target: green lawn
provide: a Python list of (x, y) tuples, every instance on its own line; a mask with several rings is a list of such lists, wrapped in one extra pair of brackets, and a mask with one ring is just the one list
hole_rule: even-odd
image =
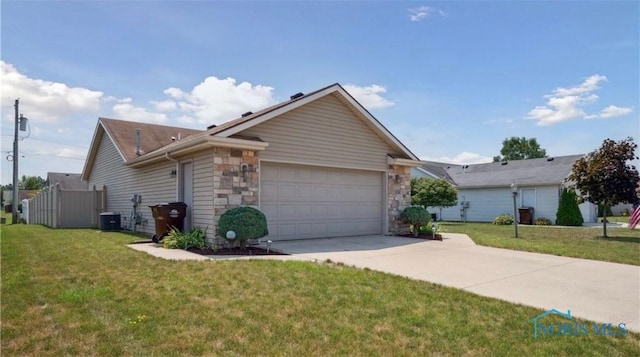
[(514, 238), (514, 225), (504, 226), (494, 225), (490, 223), (475, 223), (441, 222), (439, 230), (444, 232), (463, 233), (468, 235), (479, 245), (573, 257), (613, 262), (636, 265), (640, 265), (640, 229), (632, 230), (625, 228), (619, 228), (607, 227), (608, 238), (602, 238), (602, 227), (570, 227), (534, 226), (518, 225), (518, 239)]
[(325, 263), (261, 261), (166, 261), (125, 247), (134, 237), (120, 233), (103, 233), (93, 230), (53, 230), (40, 226), (4, 225), (1, 238), (2, 277), (1, 353), (6, 356), (87, 355), (120, 356), (155, 356), (214, 355), (234, 356), (261, 355), (321, 356), (328, 355), (372, 356), (432, 355), (437, 356), (483, 355), (508, 356), (520, 355), (631, 356), (640, 352), (640, 335), (630, 333), (623, 337), (598, 336), (545, 336), (534, 340), (532, 319), (542, 311), (431, 284), (372, 271)]

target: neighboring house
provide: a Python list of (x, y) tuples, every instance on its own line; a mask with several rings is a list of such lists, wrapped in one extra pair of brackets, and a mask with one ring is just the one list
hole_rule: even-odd
[(140, 195), (142, 201), (137, 208), (141, 223), (138, 231), (154, 234), (154, 223), (149, 205), (180, 200), (188, 205), (185, 226), (207, 228), (207, 236), (212, 237), (220, 215), (232, 208), (242, 205), (258, 207), (266, 214), (269, 227), (269, 239), (276, 240), (393, 233), (407, 228), (397, 219), (401, 210), (410, 204), (410, 168), (422, 164), (412, 153), (362, 106), (337, 83), (305, 95), (299, 93), (284, 102), (254, 113), (248, 112), (236, 119), (203, 131), (101, 118), (97, 125), (82, 176), (90, 187), (106, 188), (106, 210), (120, 212), (125, 220), (133, 212), (132, 194)]
[(47, 175), (47, 181), (50, 186), (54, 186), (58, 185), (59, 189), (78, 190), (84, 190), (89, 188), (86, 181), (82, 181), (81, 174), (63, 173), (59, 173), (49, 172)]
[[(456, 187), (458, 192), (458, 206), (443, 208), (441, 220), (462, 220), (484, 222), (491, 222), (499, 215), (504, 213), (513, 214), (513, 199), (511, 185), (516, 184), (517, 190), (516, 205), (518, 209), (522, 207), (532, 207), (534, 218), (545, 217), (554, 223), (562, 190), (566, 185), (564, 180), (570, 173), (574, 162), (584, 155), (567, 156), (498, 162), (469, 165), (461, 165), (433, 163), (412, 169), (412, 174), (417, 176), (426, 171), (430, 177), (444, 177)], [(585, 222), (597, 222), (597, 211), (596, 206), (590, 203), (582, 203), (580, 207)], [(442, 175), (442, 169), (446, 174)]]

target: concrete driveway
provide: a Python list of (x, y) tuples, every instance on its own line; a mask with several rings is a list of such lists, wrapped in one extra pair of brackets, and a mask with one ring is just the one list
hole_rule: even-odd
[(430, 241), (408, 238), (380, 236), (371, 236), (274, 242), (272, 247), (300, 258), (323, 261), (327, 259), (359, 267), (390, 273), (458, 288), (481, 295), (549, 310), (556, 309), (564, 312), (571, 309), (571, 315), (603, 323), (611, 323), (615, 326), (624, 321), (628, 330), (640, 331), (640, 266), (635, 266), (478, 246), (466, 235), (445, 233), (443, 241)]

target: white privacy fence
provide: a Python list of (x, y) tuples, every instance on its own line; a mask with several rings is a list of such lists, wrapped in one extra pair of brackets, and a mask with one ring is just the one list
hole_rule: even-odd
[(106, 186), (101, 190), (96, 190), (95, 185), (92, 190), (82, 190), (60, 189), (59, 185), (55, 185), (46, 188), (38, 192), (36, 196), (28, 200), (28, 207), (24, 207), (23, 210), (27, 223), (32, 224), (41, 224), (53, 228), (95, 228), (99, 226), (99, 214), (103, 211), (106, 206)]

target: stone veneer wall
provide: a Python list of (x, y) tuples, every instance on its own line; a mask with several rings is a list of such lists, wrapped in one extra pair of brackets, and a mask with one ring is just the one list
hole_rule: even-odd
[[(410, 232), (409, 224), (403, 223), (399, 217), (403, 209), (411, 205), (411, 188), (410, 184), (411, 178), (411, 167), (405, 166), (401, 166), (389, 165), (388, 171), (388, 218), (389, 222), (388, 226), (390, 234), (405, 234)], [(397, 174), (398, 179), (395, 178)]]
[[(217, 235), (217, 229), (218, 221), (221, 215), (228, 210), (241, 206), (251, 206), (259, 209), (259, 194), (258, 159), (253, 150), (232, 149), (224, 148), (216, 148), (214, 151), (213, 191), (214, 189), (214, 223)], [(240, 167), (244, 164), (248, 165), (248, 171), (245, 177)]]

